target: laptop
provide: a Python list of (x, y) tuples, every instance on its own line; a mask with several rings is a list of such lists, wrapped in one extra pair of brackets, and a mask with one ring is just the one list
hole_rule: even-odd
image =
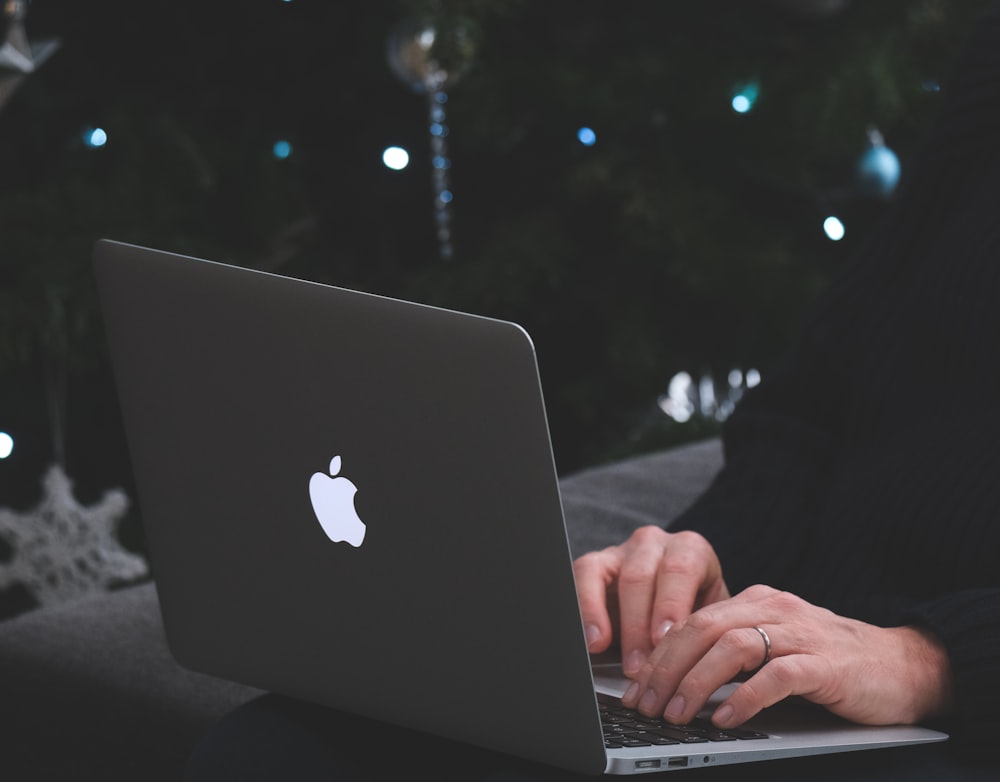
[[(585, 643), (535, 351), (526, 330), (512, 323), (102, 239), (93, 248), (94, 267), (148, 548), (169, 646), (176, 661), (189, 669), (560, 768), (594, 775), (643, 773), (945, 740), (946, 734), (918, 727), (859, 727), (803, 703), (778, 704), (731, 736), (692, 729), (684, 737), (620, 709), (624, 680), (618, 665), (592, 660)], [(526, 697), (534, 710), (544, 703), (546, 728), (525, 729)], [(602, 729), (602, 712), (617, 724)], [(406, 660), (386, 658), (402, 649)]]

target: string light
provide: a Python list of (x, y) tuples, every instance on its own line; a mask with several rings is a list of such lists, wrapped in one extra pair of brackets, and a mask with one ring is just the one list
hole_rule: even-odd
[(88, 128), (84, 130), (82, 135), (84, 144), (90, 148), (99, 148), (105, 146), (108, 141), (108, 136), (105, 129), (99, 128)]
[(738, 83), (734, 88), (731, 97), (731, 107), (736, 113), (745, 114), (752, 110), (759, 96), (759, 84), (755, 81)]
[(596, 133), (590, 127), (581, 127), (577, 132), (577, 137), (580, 143), (586, 146), (593, 146), (596, 142)]
[(410, 158), (409, 154), (404, 148), (397, 146), (389, 146), (382, 152), (382, 160), (384, 165), (390, 169), (399, 171), (407, 167)]
[(827, 237), (832, 241), (839, 241), (845, 236), (845, 227), (841, 220), (833, 215), (826, 217), (823, 223), (823, 229)]
[(429, 97), (428, 106), (431, 153), (433, 162), (432, 181), (435, 194), (434, 206), (440, 254), (443, 259), (452, 259), (454, 252), (451, 239), (451, 216), (450, 205), (453, 199), (453, 194), (450, 189), (448, 172), (450, 165), (445, 139), (448, 135), (445, 108), (448, 98), (444, 88), (448, 75), (443, 69), (436, 69), (431, 71), (426, 80), (426, 87)]
[(723, 421), (733, 412), (744, 391), (759, 384), (761, 377), (757, 369), (751, 368), (745, 372), (735, 367), (728, 374), (724, 383), (717, 387), (713, 375), (703, 374), (697, 381), (686, 371), (679, 372), (672, 377), (668, 385), (667, 393), (660, 396), (657, 400), (658, 407), (677, 423), (685, 423), (695, 416)]
[(273, 146), (272, 151), (275, 158), (280, 159), (286, 159), (292, 154), (292, 146), (287, 140), (278, 140)]

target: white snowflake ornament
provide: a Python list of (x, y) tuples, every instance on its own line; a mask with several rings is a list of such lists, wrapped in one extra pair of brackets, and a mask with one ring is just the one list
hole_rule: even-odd
[(8, 562), (0, 562), (0, 590), (20, 582), (40, 605), (50, 605), (71, 600), (146, 576), (150, 570), (144, 558), (125, 549), (115, 536), (119, 520), (129, 507), (128, 496), (120, 489), (109, 490), (96, 505), (84, 507), (78, 503), (73, 494), (71, 481), (59, 465), (52, 465), (42, 481), (43, 497), (36, 507), (23, 514), (0, 506), (0, 537), (10, 545), (13, 554)]

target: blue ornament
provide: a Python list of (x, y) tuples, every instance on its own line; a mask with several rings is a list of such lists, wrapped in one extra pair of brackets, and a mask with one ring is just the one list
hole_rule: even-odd
[(894, 191), (899, 181), (901, 170), (900, 162), (895, 152), (885, 145), (880, 133), (876, 130), (869, 131), (870, 146), (860, 158), (857, 169), (858, 188), (864, 195), (881, 198), (888, 198)]

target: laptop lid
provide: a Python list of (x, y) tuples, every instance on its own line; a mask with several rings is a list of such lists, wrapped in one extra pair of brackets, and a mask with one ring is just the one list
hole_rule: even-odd
[[(187, 668), (571, 770), (628, 774), (940, 740), (946, 735), (921, 728), (874, 728), (851, 725), (817, 709), (771, 709), (754, 725), (771, 739), (688, 746), (605, 747), (591, 666), (577, 604), (569, 548), (533, 345), (519, 325), (101, 239), (94, 247), (94, 265), (154, 577), (171, 652)], [(523, 730), (525, 697), (546, 709), (547, 731)], [(621, 679), (612, 668), (597, 668), (599, 690), (620, 694)]]
[[(532, 344), (522, 328), (508, 324), (104, 240), (95, 245), (94, 262), (149, 554), (170, 648), (179, 662), (189, 668), (364, 715), (583, 772), (602, 772), (605, 760), (553, 460)], [(523, 719), (524, 693), (555, 708), (551, 718), (560, 728), (541, 737), (513, 728)], [(481, 719), (466, 718), (478, 704)]]

